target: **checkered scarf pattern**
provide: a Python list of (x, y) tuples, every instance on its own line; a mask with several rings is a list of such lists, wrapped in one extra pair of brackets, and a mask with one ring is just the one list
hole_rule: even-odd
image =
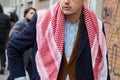
[[(47, 10), (42, 10), (38, 12), (38, 15), (36, 27), (36, 32), (37, 36), (36, 37), (38, 49), (36, 55), (36, 63), (38, 72), (41, 78), (41, 80), (57, 80), (58, 72), (59, 74), (60, 65), (63, 53), (64, 39), (64, 35), (65, 23), (64, 25), (65, 20), (63, 19), (65, 19), (64, 15), (61, 10), (59, 2), (58, 3), (49, 9)], [(97, 19), (94, 13), (89, 11), (87, 8), (83, 7), (83, 12), (85, 20), (85, 23), (87, 28), (89, 40), (91, 51), (92, 60), (92, 64), (93, 70), (94, 80), (107, 80), (107, 58), (106, 60), (107, 49), (106, 44), (105, 37), (102, 30), (102, 25), (101, 21), (97, 20)]]

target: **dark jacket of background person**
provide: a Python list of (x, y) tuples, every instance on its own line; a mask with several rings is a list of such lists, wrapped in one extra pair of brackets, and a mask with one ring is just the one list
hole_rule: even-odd
[[(3, 9), (1, 5), (0, 6), (0, 57), (1, 61), (0, 64), (1, 62), (1, 67), (4, 68), (5, 68), (5, 63), (6, 59), (5, 54), (5, 49), (8, 36), (8, 34), (10, 27), (10, 21), (8, 16), (3, 13)], [(4, 73), (4, 71), (5, 70), (1, 69), (0, 70), (2, 70), (2, 73)]]
[[(27, 24), (28, 26), (28, 23), (32, 20), (29, 20), (26, 16), (28, 12), (32, 9), (32, 10), (35, 8), (29, 8), (25, 10), (26, 12), (26, 10), (29, 11), (25, 13), (24, 11), (24, 15), (24, 18), (16, 22), (12, 29), (11, 30), (9, 34), (9, 37), (12, 38), (17, 34), (22, 31), (25, 27)], [(24, 61), (24, 65), (29, 75), (30, 79), (30, 80), (34, 80), (33, 71), (33, 61), (32, 54), (33, 48), (29, 48), (31, 49), (27, 49), (24, 53), (23, 55)], [(36, 10), (35, 11), (36, 13)]]

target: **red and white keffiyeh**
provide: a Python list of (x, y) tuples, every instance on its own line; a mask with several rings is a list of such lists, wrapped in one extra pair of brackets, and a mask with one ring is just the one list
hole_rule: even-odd
[[(36, 27), (36, 35), (38, 50), (36, 54), (36, 63), (38, 72), (41, 78), (41, 80), (57, 80), (58, 72), (59, 72), (62, 55), (63, 51), (64, 37), (64, 29), (65, 27), (64, 22), (65, 20), (64, 15), (61, 10), (59, 2), (51, 8), (46, 11), (47, 10), (42, 10), (38, 12), (38, 15)], [(91, 50), (92, 62), (94, 76), (94, 80), (107, 80), (107, 61), (106, 57), (107, 49), (106, 44), (105, 37), (102, 30), (102, 23), (98, 20), (97, 19), (94, 13), (91, 12), (86, 8), (84, 6), (83, 11), (84, 17), (85, 19), (85, 23), (87, 28), (89, 40)]]

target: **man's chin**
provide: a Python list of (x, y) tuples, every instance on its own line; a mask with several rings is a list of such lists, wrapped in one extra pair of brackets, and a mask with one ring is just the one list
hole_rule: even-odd
[(72, 14), (73, 13), (68, 12), (64, 12), (64, 15), (68, 16)]

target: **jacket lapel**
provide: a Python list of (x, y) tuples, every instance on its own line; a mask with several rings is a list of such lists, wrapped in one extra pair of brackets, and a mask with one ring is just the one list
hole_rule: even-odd
[(79, 27), (78, 34), (77, 32), (77, 37), (75, 43), (72, 53), (69, 63), (69, 66), (75, 59), (76, 61), (76, 57), (77, 55), (77, 59), (82, 53), (82, 49), (83, 51), (88, 39), (87, 35), (87, 31), (84, 20), (82, 17), (80, 24), (81, 23)]
[(79, 26), (78, 30), (75, 42), (72, 53), (70, 58), (69, 65), (74, 61), (76, 60), (76, 55), (78, 51), (78, 47), (79, 43), (78, 45), (80, 38), (80, 28)]
[[(83, 17), (81, 21), (80, 34), (80, 40), (78, 44), (80, 44), (78, 46), (77, 59), (79, 58), (82, 53), (82, 51), (83, 51), (88, 39), (88, 36), (86, 26), (84, 20), (84, 19)], [(83, 54), (84, 54), (84, 53), (83, 52)]]

